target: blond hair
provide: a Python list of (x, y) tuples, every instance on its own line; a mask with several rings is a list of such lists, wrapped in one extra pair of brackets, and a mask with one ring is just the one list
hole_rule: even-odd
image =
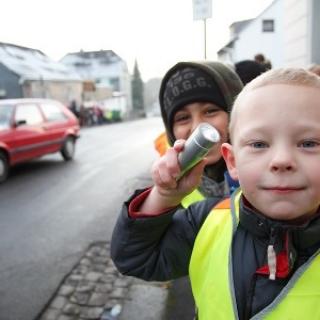
[(269, 85), (278, 84), (282, 84), (298, 86), (303, 86), (319, 88), (320, 90), (320, 77), (309, 71), (302, 68), (282, 68), (278, 69), (274, 69), (266, 72), (262, 74), (247, 84), (240, 93), (236, 99), (233, 106), (230, 118), (229, 129), (231, 139), (232, 137), (236, 119), (239, 107), (244, 96), (249, 92), (262, 87)]

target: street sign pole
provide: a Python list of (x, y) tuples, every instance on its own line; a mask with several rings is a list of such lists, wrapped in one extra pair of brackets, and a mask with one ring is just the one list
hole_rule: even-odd
[(206, 41), (207, 43), (206, 39), (207, 41), (206, 32), (206, 21), (207, 19), (202, 20), (204, 21), (204, 58), (206, 61), (207, 57), (207, 45)]
[(203, 20), (204, 24), (204, 58), (206, 61), (207, 57), (207, 39), (206, 32), (207, 34), (206, 26), (207, 28), (206, 22), (208, 18), (211, 18), (212, 14), (212, 0), (193, 0), (193, 16), (194, 20)]

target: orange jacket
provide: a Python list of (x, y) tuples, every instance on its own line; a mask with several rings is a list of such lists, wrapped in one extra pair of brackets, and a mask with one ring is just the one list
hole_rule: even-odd
[(162, 132), (154, 141), (154, 146), (157, 151), (158, 152), (160, 156), (164, 155), (169, 146), (169, 144), (167, 138), (166, 132)]

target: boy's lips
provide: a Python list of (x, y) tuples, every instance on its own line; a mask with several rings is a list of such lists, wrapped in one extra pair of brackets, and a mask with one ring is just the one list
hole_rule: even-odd
[(273, 192), (278, 193), (289, 193), (294, 192), (301, 191), (305, 189), (305, 187), (301, 186), (272, 186), (268, 187), (263, 187), (262, 189), (264, 190)]

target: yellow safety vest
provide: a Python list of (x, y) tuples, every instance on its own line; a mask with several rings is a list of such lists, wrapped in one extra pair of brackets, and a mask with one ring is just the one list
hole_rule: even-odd
[(189, 194), (181, 201), (181, 205), (185, 208), (187, 208), (192, 204), (200, 201), (205, 199), (205, 198), (198, 189), (195, 189), (194, 191)]
[[(193, 293), (198, 311), (198, 316), (200, 320), (227, 320), (238, 319), (237, 309), (233, 281), (232, 258), (232, 240), (238, 224), (239, 218), (239, 200), (242, 192), (238, 191), (233, 194), (232, 199), (226, 199), (219, 204), (211, 211), (200, 230), (197, 236), (193, 250), (190, 263), (189, 272)], [(318, 250), (305, 264), (298, 269), (275, 300), (252, 318), (256, 320), (265, 319), (294, 320), (309, 319), (320, 319), (320, 256)]]

